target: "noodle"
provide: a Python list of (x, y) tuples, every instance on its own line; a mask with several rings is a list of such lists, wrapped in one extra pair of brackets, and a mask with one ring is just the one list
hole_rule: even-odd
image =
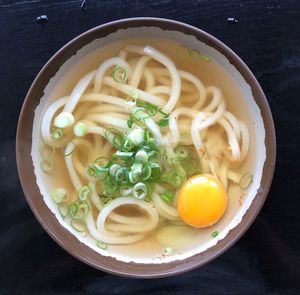
[[(228, 110), (221, 90), (214, 86), (205, 86), (197, 76), (189, 72), (177, 69), (171, 58), (151, 46), (126, 45), (119, 52), (118, 56), (112, 57), (102, 62), (98, 68), (88, 73), (78, 81), (70, 95), (58, 99), (49, 105), (43, 116), (41, 126), (41, 135), (44, 142), (55, 149), (64, 148), (64, 164), (73, 188), (72, 194), (79, 196), (78, 202), (73, 204), (74, 214), (82, 214), (80, 221), (86, 225), (88, 234), (95, 240), (110, 244), (131, 244), (143, 239), (152, 232), (164, 221), (182, 224), (176, 207), (178, 194), (170, 193), (170, 186), (179, 188), (176, 182), (187, 178), (187, 174), (194, 175), (194, 167), (197, 162), (202, 173), (212, 173), (222, 184), (226, 191), (230, 184), (239, 182), (240, 173), (236, 169), (232, 162), (244, 163), (249, 151), (250, 138), (247, 126)], [(154, 180), (152, 189), (144, 183), (134, 182), (135, 186), (127, 187), (123, 184), (125, 176), (132, 180), (134, 173), (145, 173), (146, 183), (151, 180), (152, 172), (162, 173), (159, 161), (153, 163), (149, 159), (158, 153), (165, 164), (165, 183), (158, 185)], [(151, 149), (151, 145), (143, 148), (139, 155), (131, 152), (133, 146), (140, 144), (140, 138), (145, 138), (158, 150), (146, 154), (147, 149)], [(133, 160), (138, 159), (132, 167), (120, 169), (120, 162)], [(107, 175), (118, 178), (122, 185), (118, 188), (108, 181)], [(123, 133), (127, 133), (127, 140), (119, 151), (121, 138)], [(110, 76), (120, 70), (120, 80)], [(53, 131), (57, 131), (58, 141), (53, 139)], [(111, 166), (101, 166), (102, 161)], [(145, 167), (145, 159), (150, 162)], [(117, 158), (113, 165), (111, 159)], [(176, 169), (177, 164), (183, 166)]]

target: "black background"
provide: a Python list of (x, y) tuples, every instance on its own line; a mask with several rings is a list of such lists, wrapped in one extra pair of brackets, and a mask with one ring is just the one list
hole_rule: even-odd
[[(300, 124), (300, 1), (190, 1), (186, 0), (142, 1), (101, 0), (87, 1), (86, 12), (81, 9), (81, 1), (0, 1), (0, 198), (0, 294), (54, 294), (58, 293), (87, 294), (275, 294), (300, 294), (300, 225), (299, 160), (300, 142), (299, 138)], [(254, 73), (265, 92), (271, 108), (276, 126), (278, 155), (275, 175), (269, 196), (259, 216), (245, 235), (229, 250), (219, 258), (199, 269), (175, 277), (151, 280), (137, 280), (122, 278), (100, 272), (80, 262), (61, 249), (43, 230), (31, 212), (24, 198), (17, 175), (15, 160), (15, 135), (18, 116), (26, 93), (35, 76), (49, 58), (68, 41), (86, 30), (109, 21), (135, 16), (156, 16), (182, 21), (200, 28), (210, 33), (232, 48), (246, 63)], [(36, 16), (47, 14), (49, 21), (43, 25), (36, 23)], [(226, 21), (228, 17), (235, 17), (239, 23), (230, 25)]]

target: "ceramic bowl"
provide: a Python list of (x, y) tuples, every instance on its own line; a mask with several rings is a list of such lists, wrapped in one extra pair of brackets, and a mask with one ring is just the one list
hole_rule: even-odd
[[(257, 216), (267, 196), (273, 175), (276, 155), (275, 132), (271, 113), (265, 96), (258, 82), (247, 66), (231, 49), (209, 34), (199, 29), (186, 24), (166, 19), (150, 18), (133, 18), (120, 20), (99, 26), (84, 33), (72, 40), (56, 53), (45, 65), (35, 79), (28, 92), (23, 105), (19, 119), (16, 142), (16, 155), (19, 175), (25, 196), (33, 212), (43, 227), (56, 242), (72, 255), (87, 264), (98, 269), (111, 273), (124, 276), (149, 278), (150, 277), (163, 277), (178, 274), (201, 266), (215, 258), (235, 243), (245, 232)], [(221, 239), (217, 243), (201, 253), (187, 256), (183, 259), (160, 263), (143, 263), (123, 261), (110, 256), (101, 255), (85, 244), (81, 242), (69, 231), (61, 225), (56, 217), (47, 206), (39, 189), (34, 171), (32, 156), (31, 157), (33, 125), (35, 110), (41, 99), (51, 87), (49, 81), (54, 81), (64, 71), (71, 67), (78, 59), (103, 44), (132, 37), (138, 38), (143, 36), (170, 39), (190, 47), (205, 52), (219, 63), (237, 83), (247, 101), (247, 110), (256, 125), (251, 127), (255, 144), (251, 148), (255, 149), (257, 156), (254, 178), (255, 186), (252, 190), (252, 195), (247, 196), (248, 200), (243, 216), (237, 217), (238, 221), (234, 227)]]

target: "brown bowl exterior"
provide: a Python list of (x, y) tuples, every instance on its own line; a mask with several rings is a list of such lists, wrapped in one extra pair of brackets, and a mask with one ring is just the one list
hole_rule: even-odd
[[(178, 274), (201, 266), (220, 255), (237, 241), (247, 230), (258, 214), (267, 196), (271, 183), (275, 167), (276, 149), (275, 131), (272, 116), (265, 96), (258, 82), (247, 66), (234, 52), (221, 42), (207, 33), (199, 29), (183, 23), (165, 19), (143, 17), (141, 18), (123, 19), (99, 26), (84, 33), (72, 40), (61, 49), (50, 59), (37, 76), (30, 88), (25, 99), (20, 115), (17, 129), (16, 146), (16, 156), (19, 176), (25, 196), (34, 214), (47, 233), (63, 248), (72, 255), (87, 264), (97, 269), (121, 276), (145, 278), (165, 277)], [(159, 264), (142, 264), (121, 262), (111, 257), (104, 257), (79, 241), (76, 237), (60, 225), (54, 214), (50, 211), (44, 201), (37, 184), (31, 155), (32, 133), (34, 111), (43, 95), (43, 91), (50, 79), (57, 72), (61, 65), (69, 59), (79, 49), (98, 38), (104, 37), (120, 29), (142, 26), (151, 27), (158, 27), (164, 30), (172, 30), (195, 36), (199, 40), (214, 48), (224, 55), (236, 68), (250, 86), (255, 100), (261, 111), (265, 127), (266, 135), (265, 141), (266, 147), (266, 155), (260, 187), (256, 196), (249, 209), (243, 217), (241, 223), (228, 233), (226, 237), (215, 245), (204, 252), (193, 256), (181, 261)]]

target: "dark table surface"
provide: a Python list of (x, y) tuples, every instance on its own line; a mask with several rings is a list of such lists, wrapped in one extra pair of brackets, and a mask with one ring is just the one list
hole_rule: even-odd
[[(76, 0), (70, 1), (55, 0), (51, 1), (4, 1), (0, 2), (0, 151), (0, 294), (54, 294), (58, 293), (79, 294), (241, 294), (300, 294), (300, 162), (300, 25), (300, 1), (228, 1), (190, 1), (186, 0), (140, 1), (136, 0), (126, 1), (118, 0), (86, 1), (86, 10), (81, 9), (81, 1)], [(267, 200), (259, 216), (245, 235), (230, 249), (217, 259), (201, 268), (175, 277), (151, 280), (136, 280), (117, 277), (96, 270), (78, 261), (63, 250), (46, 234), (33, 215), (26, 202), (19, 182), (15, 160), (15, 136), (18, 117), (25, 95), (34, 78), (47, 60), (64, 44), (79, 34), (95, 26), (114, 20), (136, 16), (152, 16), (168, 18), (188, 23), (211, 33), (233, 49), (246, 63), (254, 73), (265, 92), (272, 111), (276, 127), (278, 152), (276, 169), (272, 186)], [(38, 24), (35, 19), (42, 14), (48, 15), (48, 24)], [(230, 24), (226, 21), (228, 17), (235, 17), (239, 23)]]

